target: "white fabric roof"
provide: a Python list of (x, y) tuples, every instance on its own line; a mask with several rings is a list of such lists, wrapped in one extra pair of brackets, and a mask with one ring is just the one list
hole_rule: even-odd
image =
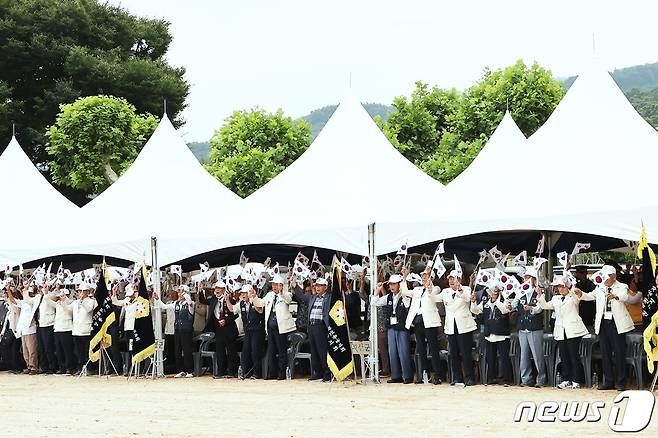
[(244, 200), (245, 206), (235, 216), (236, 222), (232, 234), (221, 230), (205, 230), (195, 227), (198, 239), (188, 238), (179, 243), (197, 247), (197, 253), (233, 246), (264, 243), (312, 246), (334, 249), (355, 254), (367, 254), (367, 224), (397, 215), (398, 208), (416, 210), (429, 201), (438, 202), (446, 189), (443, 185), (426, 174), (409, 161), (394, 148), (360, 103), (351, 95), (343, 99), (330, 119), (309, 148), (292, 164), (260, 189)]
[(467, 168), (447, 185), (447, 193), (458, 196), (471, 196), (491, 184), (492, 177), (497, 178), (500, 173), (510, 170), (510, 163), (527, 148), (526, 138), (513, 119), (510, 113), (506, 111), (499, 125), (479, 153)]
[[(80, 209), (54, 188), (43, 176), (24, 152), (16, 139), (13, 137), (0, 158), (0, 185), (6, 200), (0, 219), (0, 227), (3, 231), (3, 235), (0, 241), (0, 261), (6, 261), (16, 265), (22, 260), (15, 260), (12, 248), (20, 248), (26, 246), (39, 246), (48, 245), (57, 240), (58, 231), (64, 224), (78, 213)], [(29, 212), (25, 210), (25, 206), (29, 206), (34, 209)]]
[(592, 234), (630, 240), (638, 240), (641, 220), (649, 227), (652, 222), (657, 229), (647, 229), (650, 241), (658, 243), (658, 201), (641, 187), (653, 187), (655, 170), (658, 166), (658, 132), (642, 118), (628, 101), (607, 71), (593, 63), (576, 80), (546, 123), (528, 139), (522, 153), (508, 155), (508, 167), (515, 171), (496, 174), (488, 172), (480, 177), (486, 183), (479, 192), (472, 192), (467, 208), (446, 211), (439, 206), (416, 221), (379, 223), (378, 246), (394, 249), (394, 243), (411, 230), (409, 246), (447, 238), (489, 231), (512, 230), (553, 230)]
[[(197, 223), (207, 223), (206, 229), (220, 225), (226, 211), (234, 210), (243, 200), (220, 183), (203, 168), (165, 115), (143, 149), (128, 170), (112, 185), (78, 212), (67, 228), (68, 236), (55, 247), (41, 248), (22, 252), (21, 260), (28, 260), (53, 255), (53, 250), (61, 254), (97, 254), (138, 261), (145, 257), (150, 261), (150, 237), (185, 235), (187, 227), (193, 227)], [(160, 248), (161, 257), (179, 259), (189, 256), (184, 247)]]

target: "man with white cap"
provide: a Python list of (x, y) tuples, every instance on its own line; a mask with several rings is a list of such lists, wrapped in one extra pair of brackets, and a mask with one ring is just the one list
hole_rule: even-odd
[(226, 302), (230, 310), (236, 315), (240, 315), (243, 324), (244, 334), (241, 354), (240, 358), (242, 371), (241, 379), (260, 379), (262, 376), (262, 352), (265, 335), (263, 308), (255, 305), (253, 301), (257, 296), (256, 290), (250, 285), (244, 285), (241, 289), (240, 298), (238, 304), (232, 304), (230, 300)]
[(330, 382), (332, 375), (327, 363), (329, 315), (331, 296), (327, 294), (328, 282), (325, 278), (320, 277), (315, 281), (314, 286), (315, 293), (312, 295), (305, 295), (301, 287), (297, 286), (296, 276), (292, 275), (290, 279), (290, 284), (293, 289), (293, 294), (297, 302), (307, 301), (308, 307), (308, 332), (311, 350), (311, 375), (309, 380), (317, 380), (322, 379), (323, 382)]
[(410, 304), (409, 298), (402, 297), (400, 290), (400, 284), (403, 280), (401, 275), (395, 274), (390, 276), (387, 283), (390, 293), (386, 291), (384, 283), (378, 283), (376, 292), (377, 296), (373, 297), (373, 302), (375, 306), (384, 307), (385, 319), (385, 325), (387, 329), (387, 343), (391, 373), (391, 378), (386, 382), (391, 383), (400, 383), (409, 384), (413, 382), (410, 352), (410, 340), (409, 331), (405, 325)]
[(599, 343), (601, 350), (603, 374), (603, 382), (597, 389), (608, 390), (616, 388), (621, 391), (626, 390), (626, 366), (625, 362), (626, 350), (626, 334), (634, 329), (634, 323), (625, 303), (634, 301), (635, 293), (630, 292), (627, 285), (618, 281), (616, 269), (609, 265), (604, 265), (601, 270), (601, 274), (607, 279), (590, 293), (582, 292), (581, 300), (596, 301), (595, 333), (599, 336)]
[(236, 342), (238, 334), (237, 326), (235, 322), (236, 316), (229, 308), (227, 304), (231, 299), (226, 289), (224, 282), (218, 281), (214, 286), (214, 295), (207, 299), (203, 293), (198, 293), (198, 298), (200, 302), (208, 306), (207, 322), (204, 332), (215, 332), (216, 357), (218, 374), (212, 377), (216, 379), (223, 377), (228, 378), (233, 377), (237, 377), (238, 367), (238, 359)]
[(76, 366), (76, 359), (73, 348), (73, 340), (72, 336), (73, 324), (73, 314), (71, 306), (72, 300), (68, 298), (69, 291), (64, 288), (59, 288), (52, 295), (46, 295), (45, 299), (50, 301), (54, 304), (55, 310), (55, 315), (53, 328), (56, 351), (59, 369), (57, 370), (57, 374), (70, 374), (74, 373)]
[(92, 317), (93, 311), (97, 304), (95, 299), (90, 297), (93, 292), (92, 285), (85, 281), (80, 284), (78, 298), (71, 303), (73, 325), (72, 334), (77, 360), (77, 372), (82, 372), (89, 358), (89, 344), (91, 339), (90, 332), (91, 334)]
[[(134, 283), (125, 284), (124, 291), (124, 299), (119, 301), (117, 296), (118, 288), (112, 290), (112, 304), (122, 309), (121, 310), (119, 321), (123, 321), (123, 335), (127, 343), (128, 352), (132, 355), (133, 347), (135, 318), (138, 303), (137, 299), (138, 295), (135, 289)], [(124, 364), (126, 375), (128, 371), (129, 363)]]
[[(487, 368), (486, 379), (482, 379), (484, 384), (501, 383), (505, 386), (512, 384), (512, 369), (509, 356), (510, 344), (510, 331), (509, 318), (512, 307), (511, 303), (506, 303), (502, 294), (502, 287), (498, 284), (487, 287), (474, 313), (483, 315), (483, 321), (485, 348), (485, 355)], [(502, 382), (497, 382), (497, 377), (502, 375)]]
[(189, 287), (185, 285), (181, 285), (177, 287), (177, 300), (167, 304), (164, 304), (157, 295), (154, 296), (157, 307), (161, 309), (170, 310), (174, 310), (174, 339), (176, 368), (178, 372), (175, 376), (176, 378), (185, 377), (189, 378), (193, 376), (193, 333), (194, 303), (191, 299), (189, 292)]
[[(413, 325), (415, 329), (416, 345), (416, 353), (419, 357), (421, 371), (429, 371), (427, 353), (428, 344), (432, 358), (432, 383), (436, 385), (440, 384), (441, 364), (439, 355), (438, 328), (442, 324), (436, 303), (440, 301), (439, 294), (441, 289), (432, 283), (433, 272), (430, 267), (424, 271), (422, 277), (423, 285), (415, 287), (412, 291), (408, 290), (406, 280), (410, 270), (405, 267), (401, 270), (403, 279), (400, 285), (401, 295), (412, 299), (405, 323), (405, 327), (408, 331)], [(421, 379), (414, 383), (423, 383)]]
[(463, 272), (460, 268), (451, 270), (448, 276), (449, 287), (442, 290), (438, 297), (438, 301), (444, 303), (445, 309), (445, 324), (444, 331), (448, 338), (449, 355), (452, 378), (451, 384), (464, 384), (470, 386), (475, 384), (472, 355), (473, 333), (477, 327), (472, 313), (477, 312), (475, 301), (476, 297), (468, 286), (462, 285)]
[[(287, 358), (288, 340), (287, 335), (296, 330), (296, 326), (289, 309), (289, 305), (292, 301), (292, 294), (288, 291), (284, 289), (284, 284), (283, 277), (276, 273), (271, 280), (271, 290), (263, 298), (253, 297), (252, 301), (254, 305), (265, 309), (265, 330), (267, 335), (268, 349), (267, 347), (268, 367), (268, 374), (265, 380), (271, 380), (275, 379), (282, 380), (286, 379)], [(251, 285), (247, 288), (251, 289)]]
[[(58, 366), (55, 351), (54, 329), (55, 315), (55, 304), (52, 298), (56, 294), (50, 290), (50, 286), (47, 282), (40, 290), (42, 297), (38, 305), (38, 327), (37, 331), (41, 355), (41, 369), (46, 374), (53, 374), (58, 370)], [(57, 292), (61, 286), (61, 281), (57, 279), (55, 288)]]
[(544, 386), (546, 382), (546, 372), (544, 358), (543, 341), (544, 329), (543, 331), (544, 319), (543, 310), (537, 302), (538, 296), (542, 294), (542, 290), (537, 287), (537, 273), (534, 267), (527, 267), (523, 275), (524, 284), (528, 286), (518, 291), (512, 304), (513, 310), (517, 312), (518, 336), (520, 347), (520, 364), (521, 386), (531, 385), (532, 367), (531, 357), (537, 369), (537, 375), (534, 387)]
[(579, 350), (582, 337), (589, 333), (579, 314), (578, 308), (582, 292), (566, 282), (564, 278), (556, 275), (551, 285), (558, 290), (548, 303), (542, 294), (538, 295), (537, 301), (542, 309), (555, 311), (554, 339), (556, 340), (561, 360), (562, 380), (557, 386), (561, 389), (569, 388), (578, 389), (585, 380), (583, 366), (580, 360)]
[[(32, 375), (38, 374), (38, 350), (37, 327), (36, 321), (34, 317), (40, 296), (33, 298), (28, 295), (33, 292), (33, 288), (31, 287), (23, 290), (23, 294), (20, 298), (16, 298), (10, 288), (8, 291), (8, 299), (13, 311), (18, 314), (18, 318), (15, 331), (16, 339), (20, 338), (23, 352), (23, 357), (27, 367), (24, 373)], [(32, 304), (36, 302), (36, 306)]]

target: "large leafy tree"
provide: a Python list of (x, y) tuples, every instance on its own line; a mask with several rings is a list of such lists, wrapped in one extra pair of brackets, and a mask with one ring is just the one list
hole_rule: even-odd
[(272, 114), (259, 108), (247, 111), (236, 111), (225, 120), (225, 124), (213, 135), (211, 142), (210, 163), (206, 165), (207, 169), (226, 186), (240, 196), (246, 197), (266, 183), (289, 165), (305, 151), (311, 142), (311, 134), (310, 125), (305, 121), (293, 119), (284, 115), (282, 109)]
[[(70, 103), (82, 96), (109, 94), (125, 98), (135, 106), (138, 113), (161, 114), (163, 106), (163, 100), (167, 100), (167, 109), (175, 124), (181, 125), (180, 114), (190, 87), (183, 78), (185, 69), (170, 67), (164, 59), (171, 40), (167, 21), (135, 17), (123, 9), (93, 0), (54, 1), (50, 0), (0, 0), (0, 140), (0, 149), (5, 147), (11, 131), (11, 123), (15, 122), (18, 137), (22, 145), (35, 162), (43, 164), (49, 159), (44, 149), (46, 127), (53, 123), (61, 103)], [(8, 93), (4, 100), (10, 103), (9, 108), (3, 112), (3, 82)]]
[(159, 121), (151, 114), (137, 115), (136, 108), (123, 99), (110, 96), (91, 96), (78, 99), (73, 104), (63, 104), (55, 124), (48, 129), (46, 149), (51, 159), (49, 164), (54, 182), (87, 194), (98, 194), (115, 181), (132, 163), (148, 138), (155, 129)]
[(410, 99), (405, 96), (396, 97), (393, 102), (394, 109), (385, 123), (378, 122), (387, 136), (404, 156), (411, 161), (417, 164), (425, 162), (437, 149), (444, 131), (452, 126), (454, 115), (459, 104), (459, 96), (455, 90), (445, 90), (435, 86), (431, 88), (425, 83), (418, 81)]
[(498, 70), (486, 69), (482, 78), (473, 86), (460, 95), (453, 90), (444, 90), (418, 83), (409, 101), (405, 98), (396, 98), (394, 102), (395, 110), (381, 127), (401, 153), (433, 177), (444, 183), (448, 183), (463, 171), (477, 155), (502, 119), (507, 107), (522, 131), (527, 137), (542, 125), (562, 98), (564, 91), (561, 83), (553, 79), (550, 71), (535, 63), (528, 67), (523, 61), (517, 61), (514, 65)]

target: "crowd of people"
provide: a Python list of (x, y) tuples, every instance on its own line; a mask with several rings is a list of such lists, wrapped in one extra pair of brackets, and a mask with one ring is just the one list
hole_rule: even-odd
[[(636, 267), (627, 272), (607, 264), (599, 272), (603, 277), (597, 285), (589, 279), (586, 267), (580, 266), (555, 276), (551, 282), (541, 280), (538, 270), (527, 266), (518, 277), (519, 287), (509, 294), (501, 280), (482, 282), (475, 272), (465, 280), (460, 266), (437, 278), (431, 266), (413, 274), (408, 267), (380, 277), (371, 296), (366, 268), (356, 280), (342, 279), (346, 315), (351, 339), (368, 340), (371, 317), (376, 319), (380, 374), (389, 383), (432, 383), (437, 385), (448, 379), (451, 385), (475, 386), (477, 375), (472, 353), (474, 345), (482, 342), (487, 373), (478, 376), (480, 383), (510, 385), (515, 381), (509, 356), (512, 333), (517, 333), (520, 351), (520, 385), (544, 387), (549, 380), (544, 358), (545, 329), (549, 324), (561, 359), (559, 388), (579, 388), (586, 381), (578, 349), (583, 336), (596, 333), (601, 352), (602, 376), (598, 389), (626, 389), (626, 333), (640, 330), (650, 317), (645, 308), (658, 299), (658, 282), (643, 285)], [(304, 335), (311, 358), (308, 380), (330, 381), (332, 377), (327, 361), (330, 292), (328, 277), (302, 280), (295, 276), (276, 274), (257, 284), (246, 282), (238, 287), (227, 287), (226, 277), (208, 284), (166, 286), (161, 296), (150, 291), (151, 318), (163, 318), (165, 372), (176, 377), (195, 377), (193, 358), (201, 333), (213, 333), (216, 365), (212, 369), (214, 378), (285, 380), (290, 377), (289, 335), (298, 331)], [(95, 370), (96, 364), (88, 362), (91, 324), (95, 303), (93, 282), (85, 281), (72, 287), (57, 281), (36, 285), (28, 280), (16, 282), (5, 279), (0, 304), (0, 362), (10, 373), (75, 375)], [(138, 308), (137, 292), (140, 279), (109, 284), (116, 320), (108, 329), (113, 341), (107, 352), (118, 370), (128, 371), (122, 364), (130, 358)]]

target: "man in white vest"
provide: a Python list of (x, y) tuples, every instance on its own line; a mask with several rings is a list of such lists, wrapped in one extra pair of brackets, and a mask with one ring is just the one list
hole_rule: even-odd
[(621, 391), (626, 390), (626, 366), (625, 362), (626, 348), (626, 333), (634, 330), (634, 323), (624, 303), (632, 303), (637, 295), (629, 290), (627, 285), (618, 281), (615, 268), (606, 264), (601, 270), (602, 274), (608, 278), (590, 293), (583, 292), (581, 298), (585, 301), (596, 301), (595, 331), (599, 338), (602, 358), (603, 378), (602, 383), (597, 389), (602, 390), (608, 390), (616, 388)]
[[(253, 306), (265, 309), (265, 326), (268, 348), (267, 347), (268, 367), (266, 380), (271, 380), (275, 379), (282, 380), (286, 378), (288, 340), (287, 338), (288, 334), (296, 330), (296, 325), (289, 309), (289, 305), (292, 301), (292, 295), (288, 290), (284, 290), (284, 282), (281, 275), (275, 274), (271, 282), (272, 289), (262, 298), (254, 297), (252, 300)], [(251, 286), (247, 285), (247, 287), (243, 286), (245, 292), (251, 292)]]

